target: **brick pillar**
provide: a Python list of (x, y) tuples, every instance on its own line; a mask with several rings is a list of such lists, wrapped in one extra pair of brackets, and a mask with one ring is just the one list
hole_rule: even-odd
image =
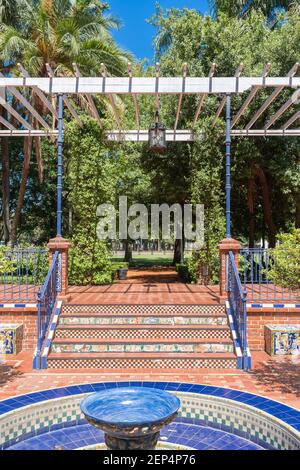
[(56, 251), (59, 251), (61, 254), (61, 282), (62, 290), (57, 297), (61, 300), (68, 300), (69, 296), (68, 295), (68, 253), (71, 243), (67, 240), (61, 237), (57, 237), (50, 240), (48, 244), (49, 252), (49, 262), (51, 266), (53, 256)]
[(219, 243), (220, 262), (220, 278), (219, 285), (220, 289), (219, 298), (220, 302), (224, 302), (227, 298), (226, 285), (226, 259), (229, 252), (232, 251), (234, 254), (237, 267), (238, 267), (238, 256), (241, 249), (241, 245), (237, 240), (230, 238), (224, 239)]

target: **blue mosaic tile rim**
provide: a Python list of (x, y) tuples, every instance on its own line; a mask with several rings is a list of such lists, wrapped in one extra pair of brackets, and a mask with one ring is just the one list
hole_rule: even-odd
[(37, 308), (37, 304), (35, 303), (0, 303), (0, 308)]
[(290, 308), (298, 309), (300, 308), (300, 304), (282, 303), (247, 303), (247, 308)]
[(36, 392), (7, 399), (0, 402), (0, 415), (31, 405), (48, 400), (86, 393), (92, 393), (102, 390), (120, 387), (139, 386), (155, 388), (164, 390), (199, 394), (200, 395), (205, 395), (228, 399), (240, 404), (248, 405), (266, 413), (273, 417), (282, 421), (282, 422), (300, 432), (300, 411), (277, 401), (271, 400), (262, 396), (227, 388), (197, 384), (173, 382), (125, 381), (123, 382), (104, 382), (88, 384), (74, 385), (66, 387)]

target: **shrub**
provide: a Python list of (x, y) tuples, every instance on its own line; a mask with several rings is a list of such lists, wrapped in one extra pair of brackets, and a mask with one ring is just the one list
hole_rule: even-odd
[(69, 281), (71, 285), (99, 285), (111, 283), (113, 279), (112, 272), (113, 274), (112, 264), (110, 260), (110, 253), (105, 243), (102, 241), (76, 237), (78, 238), (72, 240), (72, 246), (70, 250), (69, 273)]
[(289, 288), (293, 290), (300, 289), (300, 229), (295, 229), (290, 233), (281, 234), (278, 238), (279, 245), (270, 251), (274, 261), (272, 265), (272, 268), (269, 273), (270, 280), (274, 282), (274, 284), (285, 288)]

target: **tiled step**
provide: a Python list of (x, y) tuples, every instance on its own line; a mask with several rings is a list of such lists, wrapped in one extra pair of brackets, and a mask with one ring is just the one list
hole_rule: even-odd
[(130, 304), (122, 305), (113, 304), (99, 305), (64, 305), (47, 360), (47, 367), (51, 369), (98, 369), (102, 371), (120, 371), (161, 369), (166, 370), (185, 370), (225, 368), (236, 369), (237, 363), (226, 312), (224, 305), (175, 305), (171, 304), (151, 305)]
[(91, 353), (105, 353), (109, 354), (116, 353), (125, 353), (129, 355), (139, 353), (146, 355), (149, 353), (210, 353), (233, 353), (233, 345), (231, 339), (178, 339), (175, 343), (173, 339), (150, 339), (146, 340), (142, 339), (135, 339), (134, 343), (129, 339), (113, 339), (109, 340), (105, 339), (95, 339), (89, 338), (87, 339), (55, 339), (51, 348), (51, 352), (56, 353), (72, 353), (85, 355)]
[(143, 305), (139, 304), (135, 305), (131, 304), (124, 305), (112, 304), (88, 305), (73, 305), (68, 304), (63, 306), (62, 315), (64, 317), (71, 316), (88, 316), (99, 315), (108, 316), (112, 315), (123, 316), (154, 316), (158, 315), (165, 316), (183, 316), (187, 315), (191, 316), (214, 315), (225, 315), (225, 309), (224, 305), (194, 305), (182, 304), (178, 305), (168, 304), (153, 305), (149, 304)]
[(175, 316), (159, 315), (142, 315), (138, 316), (126, 315), (119, 315), (117, 316), (113, 314), (108, 316), (98, 315), (76, 314), (76, 315), (61, 316), (59, 322), (60, 325), (116, 325), (114, 326), (121, 325), (166, 325), (170, 326), (177, 325), (228, 325), (227, 317), (225, 315), (208, 315), (208, 314), (196, 316), (186, 315)]
[(230, 329), (226, 324), (222, 325), (204, 325), (200, 328), (193, 325), (180, 325), (176, 324), (170, 328), (163, 325), (141, 325), (137, 328), (130, 325), (84, 325), (59, 325), (56, 330), (55, 338), (82, 338), (105, 339), (178, 339), (187, 338), (191, 339), (202, 338), (208, 338), (212, 339), (217, 338), (230, 338)]
[(236, 356), (232, 353), (209, 353), (205, 354), (187, 353), (152, 353), (148, 353), (146, 357), (142, 354), (131, 354), (128, 358), (128, 353), (111, 353), (108, 358), (107, 353), (90, 353), (83, 357), (82, 354), (58, 353), (49, 353), (47, 364), (48, 369), (101, 369), (102, 372), (107, 372), (111, 370), (122, 372), (126, 372), (143, 370), (162, 369), (171, 371), (181, 369), (185, 371), (199, 369), (216, 369), (220, 368), (224, 369), (236, 369), (237, 365), (237, 361)]

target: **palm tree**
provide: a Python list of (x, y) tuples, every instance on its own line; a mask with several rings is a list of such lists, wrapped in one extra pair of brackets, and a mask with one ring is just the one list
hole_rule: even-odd
[[(2, 222), (0, 238), (6, 243), (9, 241), (10, 235), (10, 212), (9, 208), (10, 200), (9, 175), (10, 174), (8, 139), (7, 137), (2, 137), (1, 142), (1, 152), (2, 174), (2, 209), (1, 207), (2, 215)], [(17, 12), (17, 0), (0, 0), (0, 23), (4, 22), (7, 24), (16, 26)], [(7, 119), (7, 113), (1, 106), (0, 115)], [(4, 64), (2, 62), (0, 66), (2, 72), (5, 70)]]
[[(87, 0), (17, 0), (19, 15), (16, 27), (9, 23), (3, 23), (0, 28), (0, 59), (5, 63), (16, 64), (20, 61), (32, 76), (47, 76), (47, 70), (46, 63), (50, 65), (56, 75), (73, 75), (73, 62), (77, 63), (83, 74), (95, 76), (99, 74), (100, 64), (105, 62), (108, 72), (114, 75), (122, 75), (130, 56), (115, 45), (110, 32), (111, 28), (119, 28), (119, 22), (111, 15), (102, 13), (107, 9), (107, 5), (97, 1)], [(24, 159), (20, 189), (12, 226), (11, 243), (15, 244), (17, 236), (17, 228), (23, 206), (32, 148), (32, 137), (24, 139)], [(43, 113), (43, 106), (35, 97), (35, 105)], [(42, 168), (40, 154), (36, 151), (39, 168)], [(39, 146), (38, 140), (35, 144)]]

